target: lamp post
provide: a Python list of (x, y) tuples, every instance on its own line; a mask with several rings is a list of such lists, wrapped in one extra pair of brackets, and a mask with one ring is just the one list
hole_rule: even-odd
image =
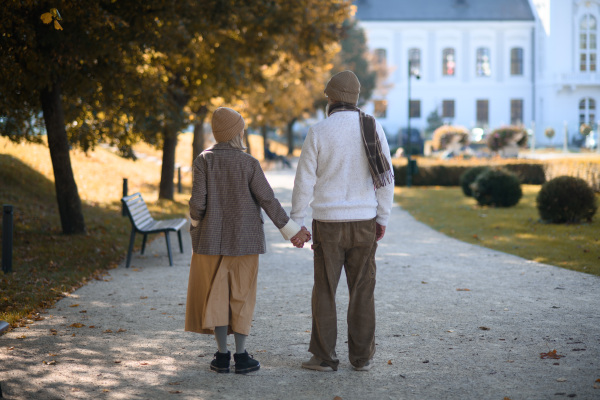
[(407, 129), (408, 139), (405, 147), (407, 160), (407, 164), (406, 187), (412, 187), (413, 164), (413, 160), (411, 158), (412, 149), (411, 120), (411, 77), (414, 76), (418, 79), (420, 79), (418, 72), (415, 74), (412, 69), (412, 62), (410, 59), (408, 62), (408, 102)]

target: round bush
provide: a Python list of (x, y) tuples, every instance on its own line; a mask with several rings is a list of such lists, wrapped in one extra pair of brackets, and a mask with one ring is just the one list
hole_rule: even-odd
[(527, 144), (527, 132), (522, 127), (516, 126), (504, 126), (493, 130), (487, 138), (487, 143), (490, 150), (495, 151), (501, 150), (513, 142), (515, 144), (519, 147), (525, 147)]
[(473, 196), (471, 186), (475, 181), (480, 174), (486, 171), (490, 170), (490, 168), (486, 166), (477, 166), (467, 170), (461, 175), (459, 179), (460, 185), (464, 194), (469, 197)]
[(434, 150), (438, 151), (442, 150), (446, 150), (447, 148), (453, 141), (457, 141), (461, 146), (466, 146), (469, 141), (469, 133), (467, 129), (461, 126), (446, 125), (442, 125), (433, 132), (432, 143)]
[(592, 188), (582, 179), (569, 176), (560, 176), (545, 183), (538, 194), (536, 201), (538, 211), (542, 220), (553, 223), (577, 223), (583, 220), (590, 221), (598, 209), (596, 196)]
[(480, 205), (487, 205), (497, 207), (510, 207), (516, 205), (522, 196), (522, 192), (520, 182), (516, 175), (503, 169), (491, 169), (480, 174), (476, 179), (473, 185), (473, 196)]

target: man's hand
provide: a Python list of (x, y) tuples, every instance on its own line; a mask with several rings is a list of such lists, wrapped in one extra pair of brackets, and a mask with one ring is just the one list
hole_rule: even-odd
[(304, 244), (310, 240), (311, 240), (311, 235), (307, 228), (303, 226), (299, 232), (293, 237), (291, 239), (292, 244), (296, 247), (299, 248), (303, 248)]
[(383, 226), (378, 223), (376, 223), (376, 241), (378, 241), (382, 239), (384, 237), (386, 229), (386, 226)]

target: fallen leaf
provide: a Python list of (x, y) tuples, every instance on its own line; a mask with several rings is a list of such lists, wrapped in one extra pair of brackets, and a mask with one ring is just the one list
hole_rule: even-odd
[(56, 357), (57, 355), (58, 354), (49, 353), (48, 355), (51, 357)]
[(341, 397), (337, 396), (335, 396), (333, 400), (343, 400)]
[(57, 335), (57, 333), (56, 329), (50, 329), (51, 336), (52, 335)]
[(146, 299), (149, 297), (147, 296), (140, 296), (140, 299)]
[(150, 310), (156, 310), (156, 308), (150, 308)]
[(112, 333), (114, 332), (110, 329), (106, 329), (106, 330), (102, 332), (104, 333)]
[(508, 397), (504, 397), (503, 400), (512, 400)]
[(542, 359), (559, 359), (566, 356), (562, 355), (558, 355), (556, 349), (553, 350), (547, 353), (540, 353), (541, 360)]
[(146, 362), (142, 362), (142, 363), (139, 364), (141, 365), (145, 365), (143, 366), (148, 365), (150, 365)]
[(457, 288), (456, 291), (470, 291), (470, 289), (466, 288)]
[(24, 339), (28, 336), (24, 335), (20, 335), (22, 336), (17, 337), (17, 339)]
[(73, 304), (68, 307), (74, 308), (72, 307), (77, 307), (80, 305), (78, 304)]
[(123, 361), (117, 360), (115, 360), (114, 362), (115, 364), (119, 364)]
[[(597, 378), (595, 382), (600, 382), (600, 378), (598, 380)], [(10, 350), (10, 349), (9, 348), (9, 350)]]
[(481, 326), (478, 328), (481, 330), (487, 331), (491, 329), (489, 327)]
[(14, 350), (14, 346), (10, 347), (9, 346), (7, 350), (9, 351)]
[(453, 330), (448, 330), (445, 332), (452, 333), (455, 331)]
[(56, 365), (56, 361), (55, 360), (47, 361), (46, 362), (44, 359), (43, 364), (48, 365)]
[(78, 312), (80, 313), (87, 313), (87, 310), (82, 310), (80, 311)]
[(173, 394), (177, 394), (182, 393), (181, 391), (177, 390), (172, 390), (174, 391), (169, 391), (169, 393)]
[(74, 333), (70, 336), (75, 337), (77, 335)]
[(556, 381), (559, 382), (565, 382), (568, 380), (565, 378), (557, 378)]
[(93, 325), (89, 326), (87, 327), (89, 328), (95, 328), (95, 326)]
[(44, 317), (38, 315), (37, 314), (34, 318), (35, 321), (39, 321), (44, 320)]
[(178, 382), (169, 382), (168, 385), (180, 385), (181, 383), (181, 381), (176, 381)]
[(117, 331), (117, 333), (124, 332), (128, 331), (125, 329), (119, 328)]
[(106, 392), (104, 393), (111, 391), (108, 389), (104, 389), (101, 391)]
[(423, 281), (421, 281), (422, 284), (426, 284), (429, 282)]
[(388, 360), (387, 364), (389, 365), (393, 365), (392, 362), (391, 358), (390, 360)]
[(133, 268), (130, 270), (135, 271), (137, 272), (141, 270), (138, 268)]
[(43, 13), (40, 18), (43, 22), (43, 23), (48, 24), (51, 22), (52, 22), (52, 14), (48, 12), (47, 13)]

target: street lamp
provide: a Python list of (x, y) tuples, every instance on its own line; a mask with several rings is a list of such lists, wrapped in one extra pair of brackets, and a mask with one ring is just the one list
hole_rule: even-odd
[(414, 166), (415, 161), (411, 159), (412, 148), (411, 121), (411, 77), (414, 76), (418, 79), (420, 79), (419, 71), (413, 71), (412, 64), (412, 60), (408, 60), (408, 114), (407, 116), (408, 138), (406, 146), (407, 166), (407, 173), (406, 186), (411, 188), (412, 184), (412, 178)]

